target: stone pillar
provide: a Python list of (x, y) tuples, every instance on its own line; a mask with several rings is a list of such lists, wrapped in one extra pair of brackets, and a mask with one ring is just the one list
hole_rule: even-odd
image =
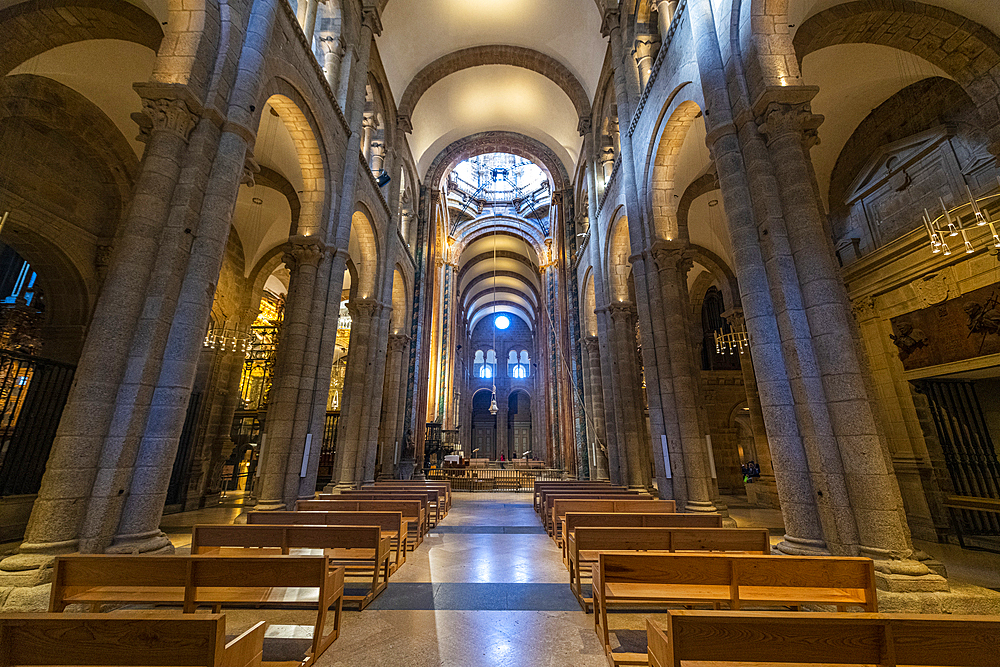
[(651, 8), (657, 12), (658, 18), (658, 28), (661, 39), (665, 39), (667, 35), (675, 13), (678, 4), (678, 0), (650, 0)]
[(370, 357), (370, 370), (366, 380), (367, 395), (364, 404), (362, 419), (361, 446), (358, 461), (359, 466), (355, 478), (364, 484), (373, 484), (379, 435), (379, 427), (383, 397), (383, 387), (387, 356), (387, 344), (391, 306), (379, 305), (377, 319), (373, 320)]
[(362, 125), (361, 145), (360, 148), (366, 164), (370, 164), (372, 150), (372, 140), (376, 127), (376, 122), (373, 114), (365, 114), (363, 118)]
[(687, 494), (685, 501), (687, 510), (712, 512), (716, 510), (711, 501), (712, 489), (706, 440), (699, 419), (700, 373), (695, 364), (695, 353), (691, 342), (690, 309), (686, 276), (692, 265), (691, 255), (686, 246), (661, 241), (654, 244), (653, 251), (658, 270), (659, 286), (661, 293), (673, 393), (673, 401), (684, 460), (683, 469)]
[(382, 426), (380, 430), (381, 468), (381, 478), (391, 479), (395, 477), (395, 471), (397, 443), (401, 443), (400, 424), (401, 395), (405, 398), (404, 354), (409, 348), (409, 337), (401, 334), (393, 334), (389, 336), (388, 343), (385, 380), (384, 385)]
[(342, 40), (340, 38), (329, 33), (325, 33), (319, 40), (324, 53), (324, 70), (327, 82), (336, 96), (338, 89), (341, 65), (343, 56), (345, 51)]
[(647, 35), (641, 35), (637, 37), (632, 53), (638, 69), (640, 88), (644, 90), (648, 82), (651, 75), (653, 63), (653, 41), (651, 37)]
[(95, 483), (114, 484), (111, 480), (98, 481), (96, 477), (105, 437), (115, 409), (117, 393), (124, 374), (132, 342), (132, 334), (143, 313), (146, 288), (161, 249), (159, 239), (168, 218), (189, 137), (198, 120), (193, 100), (179, 94), (173, 99), (151, 96), (142, 98), (143, 126), (147, 134), (146, 147), (127, 216), (121, 225), (122, 233), (116, 240), (109, 266), (88, 330), (74, 378), (22, 544), (15, 555), (4, 560), (2, 568), (7, 571), (29, 570), (46, 565), (54, 555), (76, 551), (83, 521)]
[[(838, 532), (831, 536), (831, 525), (823, 524), (828, 543), (831, 537), (847, 551), (886, 561), (908, 555), (912, 550), (902, 502), (889, 455), (868, 396), (847, 295), (824, 224), (823, 214), (814, 183), (809, 148), (816, 143), (816, 130), (823, 118), (810, 112), (809, 102), (819, 89), (808, 87), (768, 90), (755, 108), (759, 128), (765, 136), (785, 216), (788, 242), (801, 289), (805, 320), (800, 326), (806, 328), (816, 360), (828, 416), (829, 432), (817, 432), (823, 452), (821, 461), (811, 461), (814, 473), (823, 471), (823, 485), (828, 491), (818, 503), (832, 513)], [(856, 524), (858, 545), (852, 545), (853, 531), (839, 532), (849, 518)], [(843, 465), (828, 465), (843, 460)]]
[(410, 244), (409, 242), (410, 238), (411, 225), (414, 217), (412, 211), (404, 208), (401, 213), (401, 235), (408, 249)]
[[(498, 460), (502, 454), (505, 458), (510, 461), (510, 455), (508, 439), (509, 429), (509, 392), (506, 382), (503, 387), (497, 387), (497, 401), (499, 410), (496, 416), (496, 457)], [(499, 364), (500, 361), (498, 357), (498, 365), (497, 373), (500, 373)]]
[(348, 353), (341, 412), (341, 420), (338, 426), (337, 447), (333, 479), (338, 489), (353, 489), (356, 485), (355, 473), (358, 463), (358, 457), (362, 455), (360, 436), (362, 425), (362, 415), (367, 377), (370, 371), (369, 362), (373, 321), (377, 305), (374, 300), (357, 298), (348, 304), (352, 319), (351, 334)]
[(591, 398), (592, 412), (591, 418), (596, 441), (596, 446), (594, 467), (596, 479), (602, 480), (609, 479), (608, 462), (608, 452), (606, 438), (604, 396), (599, 343), (598, 336), (587, 336), (584, 341), (589, 367), (589, 393)]
[(641, 407), (641, 392), (639, 376), (637, 372), (636, 329), (636, 308), (630, 303), (620, 302), (611, 304), (609, 311), (613, 324), (613, 337), (614, 351), (612, 363), (615, 370), (614, 379), (621, 408), (622, 416), (619, 433), (625, 440), (624, 453), (628, 463), (627, 485), (633, 489), (648, 489), (650, 481), (649, 476), (648, 460), (643, 450), (644, 419)]
[(370, 163), (370, 167), (373, 174), (378, 175), (383, 169), (385, 157), (385, 143), (380, 141), (373, 141), (370, 148), (371, 154)]
[(319, 0), (299, 0), (297, 18), (311, 48), (315, 30), (315, 26), (318, 8)]
[[(613, 146), (608, 143), (602, 147), (600, 155), (600, 161), (604, 187), (606, 187), (611, 177), (613, 171), (615, 159), (615, 151)], [(605, 136), (605, 139), (610, 140), (610, 137)]]
[(292, 237), (287, 245), (283, 260), (290, 273), (289, 289), (281, 335), (276, 353), (275, 369), (264, 430), (265, 442), (262, 446), (258, 510), (287, 509), (288, 498), (298, 496), (298, 488), (286, 489), (289, 462), (295, 419), (299, 401), (299, 391), (303, 369), (303, 354), (306, 348), (317, 270), (327, 249), (315, 239), (307, 237)]
[(202, 204), (201, 214), (166, 344), (166, 351), (150, 404), (149, 411), (132, 474), (131, 486), (113, 542), (108, 552), (149, 552), (172, 547), (168, 539), (158, 528), (195, 378), (199, 358), (214, 299), (215, 287), (222, 267), (239, 185), (257, 167), (252, 161), (247, 165), (247, 142), (243, 133), (225, 132), (221, 138)]

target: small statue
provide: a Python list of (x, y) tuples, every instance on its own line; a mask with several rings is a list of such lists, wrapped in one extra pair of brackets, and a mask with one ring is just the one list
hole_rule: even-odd
[(968, 327), (970, 333), (1000, 334), (1000, 312), (996, 307), (995, 299), (991, 298), (984, 306), (974, 302), (966, 305), (963, 310), (969, 318)]
[(890, 338), (899, 350), (900, 359), (904, 360), (916, 350), (926, 346), (927, 340), (922, 331), (914, 329), (913, 325), (907, 322), (903, 322), (897, 325), (899, 336), (890, 334)]

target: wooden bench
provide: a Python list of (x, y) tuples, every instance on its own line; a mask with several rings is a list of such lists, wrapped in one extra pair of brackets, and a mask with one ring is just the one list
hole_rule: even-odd
[[(580, 526), (568, 538), (568, 564), (571, 589), (585, 611), (589, 613), (592, 603), (592, 598), (584, 596), (582, 588), (584, 571), (589, 574), (600, 552), (610, 551), (711, 552), (737, 552), (763, 554), (770, 554), (770, 544), (768, 530), (763, 528), (681, 527), (592, 527)], [(702, 519), (713, 515), (677, 514), (673, 517), (695, 517)]]
[(5, 614), (0, 617), (0, 662), (4, 667), (33, 667), (69, 665), (103, 667), (258, 667), (261, 663), (266, 622), (260, 622), (227, 643), (225, 614), (212, 614), (181, 616), (173, 613), (137, 611), (117, 614)]
[(670, 512), (650, 513), (626, 511), (624, 512), (568, 512), (562, 517), (561, 526), (563, 557), (564, 563), (568, 565), (568, 539), (578, 527), (613, 527), (632, 528), (653, 527), (722, 528), (722, 515), (711, 513), (682, 513)]
[[(446, 509), (450, 510), (452, 506), (452, 486), (450, 482), (446, 481), (428, 481), (422, 482), (414, 480), (385, 480), (375, 482), (373, 487), (380, 488), (403, 488), (407, 487), (432, 489), (436, 488), (445, 490)], [(363, 488), (370, 488), (368, 486)]]
[[(75, 554), (55, 558), (49, 611), (61, 612), (70, 604), (87, 604), (96, 612), (103, 604), (182, 605), (184, 613), (194, 613), (198, 607), (208, 606), (217, 614), (223, 607), (238, 606), (271, 607), (317, 607), (317, 614), (310, 649), (306, 657), (314, 661), (339, 637), (344, 589), (344, 569), (332, 567), (328, 557), (270, 556), (220, 556), (202, 555), (178, 556)], [(332, 632), (325, 632), (330, 607), (335, 607)]]
[(957, 514), (956, 510), (968, 510), (1000, 514), (1000, 500), (996, 499), (966, 496), (947, 496), (944, 506), (948, 508), (951, 514), (952, 520), (960, 546), (966, 549), (961, 517)]
[(550, 503), (548, 522), (549, 533), (561, 546), (562, 534), (562, 520), (567, 512), (586, 512), (617, 513), (621, 512), (636, 513), (676, 513), (676, 503), (672, 500), (661, 500), (646, 496), (613, 496), (588, 497), (554, 496), (548, 498), (546, 503)]
[(609, 481), (582, 481), (572, 480), (562, 481), (544, 480), (542, 481), (536, 480), (533, 485), (533, 507), (537, 513), (539, 510), (539, 502), (540, 492), (548, 488), (563, 488), (582, 487), (625, 488), (623, 487), (612, 487)]
[(360, 490), (361, 492), (380, 493), (388, 492), (391, 493), (404, 493), (415, 492), (419, 493), (436, 492), (433, 503), (441, 505), (441, 514), (442, 518), (446, 517), (449, 509), (448, 496), (447, 490), (442, 486), (418, 485), (400, 485), (396, 484), (384, 485), (377, 484), (363, 486)]
[(665, 631), (647, 618), (647, 658), (649, 667), (678, 667), (691, 661), (703, 666), (787, 664), (793, 656), (795, 665), (877, 665), (881, 667), (980, 667), (1000, 664), (1000, 618), (978, 616), (769, 612), (685, 611), (668, 611)]
[(360, 500), (421, 500), (426, 517), (427, 529), (432, 528), (438, 524), (442, 518), (441, 507), (437, 506), (437, 491), (394, 491), (390, 489), (380, 491), (372, 489), (370, 490), (347, 490), (335, 495), (317, 495), (317, 500), (355, 499)]
[(667, 554), (602, 552), (593, 566), (593, 596), (595, 629), (602, 641), (609, 660), (614, 664), (645, 664), (646, 655), (633, 653), (612, 653), (607, 618), (609, 608), (617, 606), (662, 608), (668, 605), (707, 604), (717, 609), (724, 605), (735, 611), (744, 606), (799, 607), (803, 605), (830, 605), (843, 612), (848, 607), (859, 607), (866, 612), (878, 612), (873, 562), (867, 558), (783, 556), (708, 553), (702, 554)]
[(330, 560), (332, 567), (343, 567), (345, 577), (369, 579), (370, 584), (365, 595), (344, 595), (344, 601), (358, 605), (358, 611), (362, 610), (387, 587), (390, 570), (390, 539), (382, 536), (378, 525), (269, 525), (265, 524), (245, 525), (210, 525), (205, 524), (192, 527), (191, 554), (210, 553), (229, 555), (232, 551), (245, 552), (249, 549), (276, 550), (287, 556), (293, 550), (321, 550)]
[(406, 537), (411, 545), (411, 551), (422, 542), (423, 537), (427, 531), (426, 513), (422, 504), (419, 499), (398, 501), (399, 500), (379, 500), (373, 501), (343, 498), (343, 500), (300, 500), (296, 501), (295, 511), (321, 512), (338, 511), (400, 511), (404, 518), (413, 521), (410, 525), (413, 529)]
[(416, 523), (416, 519), (404, 518), (401, 512), (380, 511), (358, 512), (343, 511), (323, 512), (272, 511), (268, 512), (247, 512), (247, 524), (254, 525), (375, 525), (380, 527), (382, 535), (389, 538), (395, 561), (390, 561), (390, 574), (394, 573), (406, 559), (406, 548), (410, 525)]
[(624, 492), (630, 491), (625, 487), (617, 486), (613, 486), (606, 484), (597, 484), (593, 485), (586, 485), (543, 487), (536, 489), (535, 494), (537, 498), (535, 505), (536, 512), (541, 516), (543, 514), (545, 506), (545, 497), (550, 494), (576, 494)]
[(591, 492), (577, 493), (554, 493), (548, 492), (544, 493), (542, 522), (549, 535), (559, 538), (555, 533), (559, 528), (558, 521), (553, 525), (553, 507), (556, 501), (561, 500), (643, 500), (652, 501), (656, 500), (652, 495), (633, 491), (610, 491), (598, 493)]

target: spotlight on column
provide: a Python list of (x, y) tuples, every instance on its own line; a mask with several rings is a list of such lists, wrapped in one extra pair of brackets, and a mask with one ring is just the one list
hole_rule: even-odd
[(382, 187), (391, 181), (391, 177), (385, 170), (381, 170), (376, 177), (377, 186)]

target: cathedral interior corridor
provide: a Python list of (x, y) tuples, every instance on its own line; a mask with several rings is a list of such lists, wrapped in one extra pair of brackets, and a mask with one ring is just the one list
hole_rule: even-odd
[(1000, 57), (1000, 0), (0, 0), (0, 664), (141, 667), (330, 667), (334, 665), (648, 665), (782, 663), (946, 667), (1000, 666)]

